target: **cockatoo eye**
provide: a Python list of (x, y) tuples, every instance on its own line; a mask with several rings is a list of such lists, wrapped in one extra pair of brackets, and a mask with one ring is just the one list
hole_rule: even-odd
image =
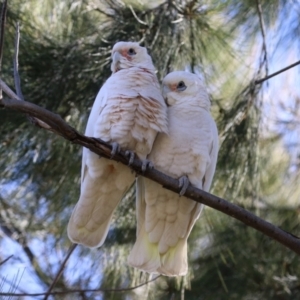
[(183, 81), (180, 81), (177, 86), (177, 90), (182, 91), (184, 91), (187, 87)]
[(132, 48), (131, 47), (128, 51), (128, 53), (131, 57), (132, 56), (136, 54), (136, 51)]

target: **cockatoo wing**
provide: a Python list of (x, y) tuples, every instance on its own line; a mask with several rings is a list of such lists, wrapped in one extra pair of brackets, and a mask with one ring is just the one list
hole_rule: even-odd
[[(134, 176), (128, 167), (106, 159), (101, 158), (86, 148), (83, 148), (81, 187), (81, 192), (79, 200), (73, 212), (68, 225), (68, 234), (71, 240), (75, 243), (80, 243), (90, 247), (97, 247), (103, 244), (108, 232), (112, 216), (115, 209), (125, 193), (134, 181)], [(107, 87), (105, 84), (99, 92), (94, 103), (88, 122), (85, 134), (88, 136), (100, 137), (101, 133), (97, 132), (98, 128), (96, 124), (104, 126), (108, 126), (102, 122), (103, 118), (103, 110), (107, 108), (108, 96)]]
[[(108, 97), (107, 88), (106, 90), (105, 84), (100, 90), (97, 95), (92, 108), (87, 124), (85, 132), (85, 135), (90, 137), (94, 136), (94, 126), (96, 122), (98, 117), (100, 116), (102, 111), (106, 104)], [(87, 155), (90, 151), (89, 149), (83, 147), (82, 156), (81, 179), (82, 183), (84, 179), (84, 174), (86, 169), (86, 165)]]
[(203, 182), (203, 190), (208, 192), (211, 186), (216, 167), (218, 154), (219, 148), (219, 144), (218, 131), (215, 123), (213, 119), (211, 117), (211, 125), (210, 127), (212, 131), (212, 142), (210, 154), (210, 163), (207, 167), (207, 168)]

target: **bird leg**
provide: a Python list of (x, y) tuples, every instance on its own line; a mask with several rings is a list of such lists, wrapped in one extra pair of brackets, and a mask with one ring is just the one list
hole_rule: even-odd
[(188, 187), (190, 182), (189, 181), (188, 177), (186, 175), (179, 178), (179, 188), (181, 188), (181, 191), (179, 193), (180, 196), (183, 196), (185, 193)]
[(135, 154), (133, 151), (127, 150), (125, 152), (125, 156), (128, 157), (129, 157), (129, 159), (128, 166), (132, 165), (134, 160)]

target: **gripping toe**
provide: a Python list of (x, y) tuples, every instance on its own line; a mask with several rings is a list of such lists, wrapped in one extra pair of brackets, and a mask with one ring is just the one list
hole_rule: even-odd
[(111, 158), (113, 158), (116, 154), (120, 152), (121, 149), (119, 144), (117, 142), (113, 142), (111, 145), (112, 147), (111, 154)]
[(154, 168), (154, 164), (149, 160), (148, 159), (144, 159), (143, 161), (142, 159), (142, 172), (144, 172), (148, 169), (152, 169)]
[(127, 150), (125, 152), (126, 157), (130, 157), (129, 158), (128, 166), (132, 165), (135, 157), (135, 153), (133, 151)]
[(180, 196), (183, 196), (185, 193), (188, 187), (190, 182), (189, 181), (188, 177), (187, 176), (183, 176), (179, 178), (179, 188), (181, 188), (181, 191), (179, 193)]

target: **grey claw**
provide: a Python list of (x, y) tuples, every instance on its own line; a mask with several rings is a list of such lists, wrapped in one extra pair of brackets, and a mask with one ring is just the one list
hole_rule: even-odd
[(147, 169), (152, 169), (154, 168), (154, 164), (149, 160), (148, 159), (144, 159), (143, 161), (142, 159), (142, 170), (143, 174)]
[(183, 196), (185, 193), (188, 187), (190, 182), (189, 181), (188, 177), (187, 176), (183, 176), (179, 178), (179, 188), (181, 188), (181, 191), (179, 193), (180, 196)]
[(133, 151), (127, 150), (125, 152), (125, 156), (128, 157), (129, 157), (129, 159), (128, 166), (132, 165), (134, 160), (135, 154)]
[(120, 145), (116, 142), (114, 142), (111, 144), (112, 148), (111, 153), (111, 157), (109, 158), (113, 158), (116, 154), (120, 152)]

